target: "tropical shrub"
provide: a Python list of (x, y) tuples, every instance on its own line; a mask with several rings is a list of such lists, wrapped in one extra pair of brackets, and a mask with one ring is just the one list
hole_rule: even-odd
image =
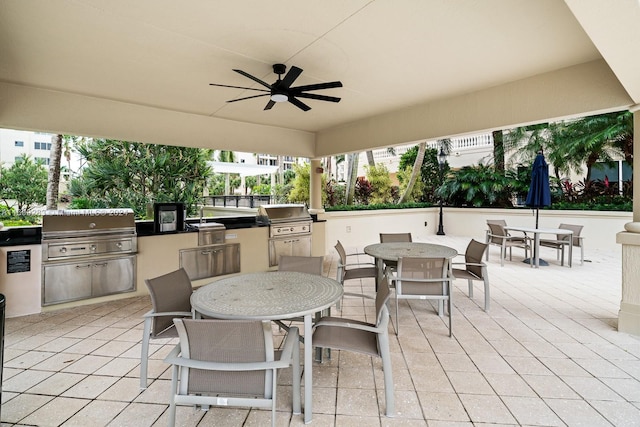
[(371, 194), (369, 200), (369, 204), (389, 203), (393, 201), (391, 193), (392, 182), (387, 167), (381, 164), (370, 166), (366, 166), (366, 176), (372, 188)]

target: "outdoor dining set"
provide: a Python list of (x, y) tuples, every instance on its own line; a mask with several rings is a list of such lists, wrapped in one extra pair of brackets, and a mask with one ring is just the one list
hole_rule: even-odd
[[(543, 265), (539, 257), (540, 246), (556, 249), (562, 266), (566, 248), (570, 267), (573, 246), (582, 248), (581, 226), (562, 224), (557, 230), (508, 226), (503, 221), (487, 220), (486, 242), (470, 239), (462, 260), (456, 261), (458, 250), (447, 246), (413, 241), (411, 233), (380, 233), (380, 242), (365, 246), (362, 252), (348, 252), (339, 240), (335, 246), (338, 257), (336, 280), (323, 275), (324, 257), (280, 256), (278, 270), (230, 276), (195, 289), (183, 268), (145, 281), (151, 297), (152, 309), (145, 315), (141, 359), (140, 388), (146, 388), (150, 339), (177, 337), (179, 342), (164, 360), (172, 369), (169, 415), (169, 425), (175, 425), (176, 405), (227, 406), (270, 408), (273, 426), (276, 418), (276, 386), (279, 369), (291, 368), (293, 381), (291, 409), (295, 415), (304, 412), (304, 423), (311, 423), (313, 411), (313, 365), (331, 357), (331, 349), (353, 352), (381, 358), (386, 402), (385, 412), (388, 417), (395, 414), (394, 391), (389, 336), (389, 320), (395, 334), (400, 335), (402, 300), (433, 301), (435, 310), (448, 327), (448, 336), (452, 337), (452, 286), (455, 279), (468, 280), (468, 297), (473, 298), (474, 281), (482, 282), (484, 289), (484, 311), (490, 310), (490, 291), (487, 267), (489, 245), (500, 246), (500, 265), (514, 247), (523, 249), (531, 267)], [(340, 312), (346, 298), (371, 298), (375, 310), (371, 322), (343, 317), (331, 311)], [(369, 279), (374, 288), (366, 295), (344, 292), (345, 281)], [(274, 328), (286, 329), (282, 342), (274, 339)], [(541, 234), (554, 234), (556, 239), (540, 239)], [(303, 356), (301, 361), (299, 343), (303, 344)]]

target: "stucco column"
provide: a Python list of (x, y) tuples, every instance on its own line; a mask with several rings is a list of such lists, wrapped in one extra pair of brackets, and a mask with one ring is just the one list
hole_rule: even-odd
[(322, 201), (322, 179), (323, 169), (320, 159), (311, 159), (310, 182), (310, 213), (316, 214), (324, 212)]
[(625, 224), (625, 231), (617, 234), (617, 243), (622, 244), (622, 297), (620, 305), (618, 324), (618, 331), (636, 335), (640, 335), (640, 210), (640, 173), (640, 155), (635, 155), (640, 153), (640, 105), (635, 105), (629, 109), (634, 115), (633, 121), (634, 125), (634, 151), (633, 168), (634, 172), (633, 177), (633, 222)]

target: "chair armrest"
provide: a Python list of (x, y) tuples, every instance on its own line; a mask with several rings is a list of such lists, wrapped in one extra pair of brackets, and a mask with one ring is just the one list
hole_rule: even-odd
[(373, 297), (368, 295), (357, 293), (345, 292), (344, 291), (343, 296), (358, 297), (360, 297), (368, 299), (376, 299)]
[(340, 327), (343, 328), (356, 329), (370, 332), (375, 333), (380, 333), (381, 329), (371, 324), (363, 322), (351, 321), (333, 320), (330, 318), (324, 318), (317, 322), (313, 327), (316, 328), (322, 326)]
[(192, 316), (193, 312), (192, 311), (188, 312), (184, 312), (180, 311), (176, 312), (162, 312), (156, 313), (152, 311), (149, 311), (143, 315), (143, 317), (148, 318), (170, 316)]
[(484, 267), (487, 265), (484, 263), (469, 263), (463, 262), (465, 263), (459, 262), (453, 262), (452, 265), (458, 265), (475, 266)]

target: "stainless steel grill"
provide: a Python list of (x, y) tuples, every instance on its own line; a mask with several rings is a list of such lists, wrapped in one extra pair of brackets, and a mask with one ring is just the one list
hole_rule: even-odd
[(312, 219), (305, 205), (301, 204), (282, 204), (278, 205), (259, 205), (256, 221), (259, 224), (269, 225), (269, 266), (277, 266), (280, 255), (311, 256)]
[(137, 237), (133, 210), (129, 209), (84, 209), (80, 210), (66, 210), (44, 211), (42, 227), (42, 303), (45, 305), (135, 290), (135, 254), (137, 250)]

